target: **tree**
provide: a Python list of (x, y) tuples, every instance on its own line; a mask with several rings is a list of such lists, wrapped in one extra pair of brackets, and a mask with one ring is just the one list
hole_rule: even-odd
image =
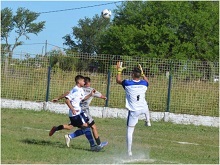
[[(26, 39), (26, 40), (30, 39), (28, 35), (28, 34), (32, 34), (31, 33), (36, 35), (44, 29), (45, 25), (45, 21), (42, 21), (38, 23), (34, 23), (34, 21), (38, 18), (39, 14), (34, 12), (31, 12), (30, 10), (23, 8), (18, 8), (15, 15), (13, 15), (12, 9), (5, 7), (7, 8), (2, 9), (1, 12), (1, 41), (5, 41), (4, 42), (2, 45), (5, 51), (9, 53), (9, 61), (12, 57), (12, 53), (16, 47), (22, 45), (24, 41), (20, 41), (20, 40), (23, 35)], [(13, 30), (17, 35), (15, 39), (15, 43), (12, 45), (8, 42), (10, 35)]]
[(64, 44), (68, 46), (70, 50), (79, 52), (88, 53), (100, 53), (100, 43), (99, 45), (101, 35), (110, 24), (110, 20), (108, 19), (104, 19), (100, 16), (96, 15), (91, 19), (86, 17), (84, 19), (80, 19), (78, 22), (78, 26), (74, 26), (72, 29), (72, 34), (68, 34), (62, 38), (65, 40)]
[(164, 1), (160, 2), (156, 1), (125, 1), (114, 11), (115, 16), (110, 27), (101, 35), (100, 51), (109, 54), (117, 54), (133, 56), (143, 56), (168, 59), (190, 59), (215, 61), (219, 59), (219, 2), (207, 1)]

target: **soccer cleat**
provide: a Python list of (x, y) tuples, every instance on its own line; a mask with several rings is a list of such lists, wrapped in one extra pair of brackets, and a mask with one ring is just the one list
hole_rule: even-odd
[(103, 148), (99, 145), (96, 145), (91, 147), (91, 151), (95, 151), (98, 152)]
[(130, 151), (128, 151), (128, 156), (132, 156), (132, 152)]
[(65, 138), (66, 144), (68, 148), (70, 143), (70, 138), (69, 138), (68, 134), (64, 136)]
[(96, 151), (96, 146), (92, 146), (91, 149), (91, 151)]
[(49, 136), (52, 136), (56, 131), (56, 126), (53, 126), (49, 133)]
[(107, 144), (108, 146), (108, 142), (102, 142), (100, 145), (102, 148), (106, 146)]
[(145, 126), (149, 126), (150, 128), (151, 124), (150, 121), (145, 121)]

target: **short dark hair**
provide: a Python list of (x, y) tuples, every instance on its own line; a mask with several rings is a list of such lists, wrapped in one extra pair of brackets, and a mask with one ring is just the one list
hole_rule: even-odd
[(88, 77), (84, 77), (85, 85), (89, 82), (92, 80)]
[(77, 75), (75, 78), (75, 82), (78, 83), (78, 80), (83, 79), (85, 78), (81, 75)]
[(140, 78), (141, 76), (141, 71), (138, 67), (134, 67), (134, 70), (133, 68), (132, 72), (135, 78)]

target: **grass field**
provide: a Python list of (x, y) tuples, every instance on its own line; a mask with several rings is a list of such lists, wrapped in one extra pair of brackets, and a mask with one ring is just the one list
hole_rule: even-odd
[(190, 164), (219, 164), (219, 129), (217, 128), (200, 126), (186, 125), (176, 125), (171, 123), (157, 122), (152, 122), (152, 127), (145, 127), (143, 121), (139, 121), (134, 132), (133, 147), (133, 157), (129, 159), (126, 155), (125, 139), (126, 119), (105, 119), (95, 118), (98, 128), (101, 140), (110, 142), (101, 152), (93, 152), (89, 151), (90, 147), (84, 135), (71, 141), (70, 148), (67, 148), (64, 139), (64, 135), (69, 132), (64, 130), (57, 132), (51, 137), (48, 136), (49, 131), (53, 125), (68, 123), (68, 116), (64, 114), (57, 114), (45, 111), (35, 111), (16, 109), (7, 109), (1, 108), (1, 163), (4, 164), (135, 164)]

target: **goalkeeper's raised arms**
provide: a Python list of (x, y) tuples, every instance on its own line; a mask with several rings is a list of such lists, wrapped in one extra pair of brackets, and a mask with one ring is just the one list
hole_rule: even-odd
[(140, 64), (138, 64), (139, 68), (141, 71), (141, 76), (144, 77), (145, 76), (142, 68)]
[(116, 65), (118, 74), (121, 74), (122, 72), (126, 67), (122, 67), (123, 62), (119, 62), (121, 61), (117, 62), (117, 67)]
[(139, 64), (138, 63), (139, 68), (141, 71), (141, 75), (145, 81), (149, 82), (148, 78), (146, 77), (144, 73), (141, 65)]
[(121, 75), (122, 71), (127, 67), (123, 67), (122, 65), (123, 63), (119, 61), (120, 62), (117, 62), (116, 68), (117, 70), (116, 81), (118, 84), (122, 84)]

